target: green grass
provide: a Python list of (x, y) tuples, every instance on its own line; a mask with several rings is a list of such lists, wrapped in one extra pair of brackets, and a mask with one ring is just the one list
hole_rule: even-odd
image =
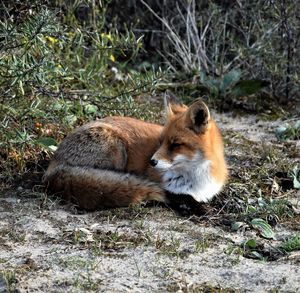
[(292, 124), (288, 124), (282, 125), (283, 126), (277, 128), (275, 132), (277, 138), (282, 141), (289, 140), (299, 140), (300, 138), (300, 120), (297, 120), (295, 124), (291, 125)]
[(81, 269), (81, 270), (85, 269), (89, 269), (94, 270), (96, 267), (97, 266), (93, 258), (87, 258), (89, 259), (79, 256), (66, 256), (66, 257), (58, 259), (54, 259), (54, 261), (58, 263), (62, 267), (74, 270), (75, 269)]
[(292, 237), (283, 242), (280, 247), (283, 250), (287, 252), (295, 251), (296, 250), (300, 250), (300, 235), (296, 235)]
[(9, 292), (14, 292), (15, 288), (16, 285), (18, 281), (16, 276), (16, 272), (13, 270), (9, 270), (9, 269), (7, 270), (1, 270), (0, 273), (0, 282), (2, 278), (3, 279), (5, 283), (6, 289), (5, 293), (6, 292), (11, 293)]
[(204, 253), (203, 252), (207, 251), (208, 248), (213, 245), (212, 240), (209, 236), (203, 236), (202, 239), (196, 240), (195, 243), (195, 251), (198, 252)]

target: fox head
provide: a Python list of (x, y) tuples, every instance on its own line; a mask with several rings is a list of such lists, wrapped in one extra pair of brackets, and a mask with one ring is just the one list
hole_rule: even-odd
[(178, 102), (172, 97), (165, 97), (166, 123), (163, 129), (160, 140), (160, 145), (158, 149), (151, 158), (150, 164), (161, 173), (164, 188), (169, 191), (178, 194), (189, 194), (199, 201), (206, 201), (219, 192), (226, 179), (227, 173), (226, 164), (224, 158), (223, 145), (220, 132), (211, 116), (207, 105), (199, 98), (188, 107)]

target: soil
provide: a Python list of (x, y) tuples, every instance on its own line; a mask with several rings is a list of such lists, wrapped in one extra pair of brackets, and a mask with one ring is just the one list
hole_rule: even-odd
[[(279, 248), (284, 240), (294, 235), (300, 235), (299, 201), (300, 193), (296, 189), (284, 188), (277, 173), (285, 174), (287, 168), (299, 164), (300, 149), (297, 141), (279, 142), (273, 133), (276, 127), (282, 125), (282, 121), (261, 121), (255, 116), (234, 117), (229, 114), (214, 114), (225, 138), (226, 154), (230, 168), (231, 178), (222, 194), (207, 207), (208, 213), (204, 215), (197, 215), (190, 213), (182, 213), (160, 205), (151, 204), (87, 213), (79, 212), (71, 205), (61, 204), (58, 199), (46, 197), (44, 193), (38, 192), (39, 186), (29, 190), (20, 185), (17, 189), (0, 193), (0, 292), (300, 292), (300, 250), (286, 253)], [(292, 217), (287, 215), (276, 220), (272, 228), (275, 234), (275, 239), (266, 239), (245, 220), (239, 218), (239, 201), (252, 198), (254, 194), (260, 192), (278, 199), (288, 200), (294, 204)], [(256, 249), (246, 248), (245, 240), (256, 239)], [(230, 225), (236, 221), (244, 222), (240, 229), (233, 231)], [(253, 180), (256, 173), (258, 181)]]

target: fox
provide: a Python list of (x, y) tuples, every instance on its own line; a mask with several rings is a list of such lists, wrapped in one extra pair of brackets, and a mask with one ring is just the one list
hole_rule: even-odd
[(202, 99), (197, 99), (189, 107), (183, 104), (174, 96), (166, 95), (165, 100), (165, 124), (161, 125), (148, 122), (129, 117), (115, 116), (106, 117), (80, 126), (64, 138), (55, 152), (46, 172), (42, 178), (48, 193), (60, 195), (64, 200), (72, 202), (80, 208), (89, 211), (128, 206), (146, 201), (155, 201), (167, 203), (170, 199), (169, 195), (188, 195), (198, 202), (207, 202), (222, 190), (228, 175), (221, 132), (211, 116), (209, 109)]

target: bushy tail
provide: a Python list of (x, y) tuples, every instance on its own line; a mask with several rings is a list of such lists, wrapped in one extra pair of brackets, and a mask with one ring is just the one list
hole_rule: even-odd
[(48, 190), (52, 193), (58, 193), (66, 200), (74, 202), (81, 208), (88, 210), (94, 210), (112, 207), (120, 207), (127, 206), (133, 203), (137, 203), (148, 200), (153, 200), (166, 202), (164, 191), (155, 183), (140, 178), (134, 175), (125, 173), (119, 173), (115, 171), (96, 169), (85, 167), (78, 167), (59, 165), (49, 168), (44, 176), (43, 180)]

